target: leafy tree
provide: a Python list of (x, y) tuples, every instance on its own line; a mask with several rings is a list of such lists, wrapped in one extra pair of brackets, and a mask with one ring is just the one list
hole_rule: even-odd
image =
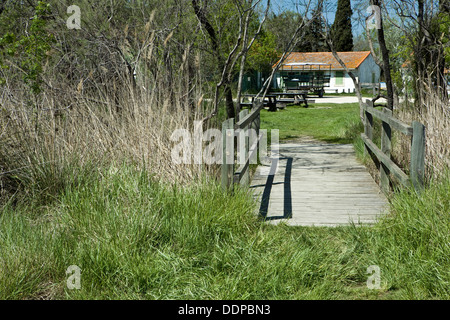
[(334, 22), (331, 28), (331, 37), (333, 41), (334, 45), (336, 51), (353, 51), (353, 45), (352, 22), (351, 23), (352, 11), (351, 4), (350, 0), (338, 0), (337, 9)]
[[(298, 13), (293, 11), (287, 10), (277, 15), (273, 13), (269, 16), (265, 28), (266, 31), (274, 35), (276, 43), (278, 50), (282, 51), (286, 49), (291, 38), (295, 31), (297, 26), (301, 23), (302, 19), (301, 15)], [(294, 51), (300, 50), (300, 46), (296, 46), (293, 50)]]
[(370, 46), (368, 42), (367, 37), (365, 33), (360, 33), (362, 34), (358, 34), (354, 40), (353, 50), (356, 51), (368, 51), (370, 50)]
[(250, 48), (247, 60), (247, 70), (253, 70), (260, 71), (263, 73), (267, 73), (271, 71), (273, 65), (277, 62), (281, 55), (281, 52), (278, 47), (275, 35), (269, 31), (266, 31), (256, 40), (251, 48)]
[(50, 13), (50, 4), (45, 1), (38, 1), (34, 9), (34, 14), (31, 19), (27, 32), (17, 35), (13, 32), (8, 32), (0, 38), (0, 48), (2, 48), (2, 58), (1, 62), (3, 67), (7, 67), (4, 60), (9, 56), (11, 57), (17, 55), (21, 58), (19, 64), (24, 73), (23, 80), (30, 86), (31, 90), (35, 95), (41, 92), (43, 66), (47, 58), (47, 54), (55, 40), (54, 36), (47, 30), (48, 20), (47, 18)]
[[(292, 50), (296, 52), (319, 52), (328, 51), (328, 47), (324, 38), (323, 37), (325, 27), (321, 15), (323, 10), (321, 1), (319, 4), (311, 13), (311, 21), (304, 27), (302, 32), (299, 36), (296, 44)], [(278, 50), (283, 51), (287, 46), (298, 25), (303, 21), (306, 22), (306, 18), (299, 13), (287, 10), (278, 15), (272, 14), (269, 18), (266, 25), (266, 30), (275, 36)]]
[(301, 48), (299, 51), (304, 52), (321, 52), (330, 51), (323, 36), (325, 29), (323, 20), (321, 16), (323, 13), (323, 2), (319, 1), (318, 5), (312, 12), (312, 17), (309, 25), (306, 29), (304, 35), (300, 44)]
[(24, 77), (25, 82), (29, 84), (33, 93), (38, 94), (41, 90), (43, 68), (43, 64), (46, 62), (47, 53), (51, 48), (52, 44), (55, 40), (54, 36), (46, 30), (47, 22), (45, 18), (50, 12), (50, 5), (44, 1), (38, 1), (32, 21), (30, 25), (29, 34), (21, 38), (18, 43), (18, 48), (20, 48), (24, 54), (24, 59), (21, 64), (26, 73)]

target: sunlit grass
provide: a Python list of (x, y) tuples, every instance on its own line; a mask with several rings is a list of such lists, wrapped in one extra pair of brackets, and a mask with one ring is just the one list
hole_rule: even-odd
[(280, 133), (280, 140), (292, 139), (307, 136), (327, 142), (336, 143), (352, 143), (355, 137), (361, 128), (359, 114), (359, 106), (356, 102), (349, 104), (312, 104), (307, 108), (299, 106), (289, 106), (285, 109), (272, 112), (265, 110), (261, 112), (261, 127), (264, 129), (278, 129)]
[[(52, 184), (32, 181), (35, 191), (2, 203), (0, 210), (0, 299), (291, 299), (450, 299), (450, 207), (449, 203), (450, 181), (448, 170), (440, 181), (433, 181), (419, 196), (413, 190), (400, 190), (390, 198), (390, 213), (374, 226), (355, 225), (332, 228), (275, 226), (263, 223), (258, 217), (253, 197), (244, 190), (236, 189), (233, 194), (225, 192), (213, 178), (198, 179), (189, 184), (166, 183), (144, 167), (131, 164), (88, 166), (81, 170), (75, 161), (65, 163), (65, 172), (77, 174), (60, 175), (58, 193), (50, 192), (53, 201), (42, 201), (41, 196), (50, 193), (44, 186)], [(262, 128), (279, 130), (282, 140), (307, 136), (323, 141), (337, 143), (353, 143), (358, 154), (363, 154), (363, 146), (358, 136), (361, 129), (357, 104), (317, 106), (311, 108), (291, 107), (276, 113), (262, 112)], [(81, 268), (80, 289), (69, 289), (67, 268), (73, 264)], [(380, 289), (369, 289), (367, 268), (372, 265), (380, 266)], [(52, 181), (52, 176), (44, 172), (40, 175), (30, 175), (30, 179), (45, 178)]]
[[(242, 190), (236, 190), (233, 196), (223, 192), (216, 183), (205, 180), (185, 188), (179, 186), (167, 187), (150, 178), (147, 173), (124, 165), (118, 169), (103, 171), (80, 184), (69, 187), (58, 201), (49, 207), (21, 204), (17, 207), (8, 204), (2, 208), (0, 219), (0, 299), (288, 299), (446, 299), (450, 297), (449, 250), (449, 179), (433, 184), (419, 197), (411, 191), (402, 191), (392, 199), (392, 213), (374, 227), (362, 226), (327, 228), (273, 226), (262, 223), (257, 216), (252, 198)], [(66, 269), (73, 264), (81, 268), (81, 289), (70, 290), (67, 285)], [(367, 289), (367, 268), (371, 265), (379, 265), (381, 272), (381, 288), (375, 290)]]

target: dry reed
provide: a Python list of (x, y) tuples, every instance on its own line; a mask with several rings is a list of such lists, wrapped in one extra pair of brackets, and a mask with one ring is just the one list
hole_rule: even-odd
[(0, 113), (0, 187), (4, 194), (14, 192), (20, 188), (29, 189), (34, 185), (39, 189), (54, 195), (68, 183), (73, 183), (84, 167), (103, 169), (107, 166), (116, 165), (126, 162), (146, 168), (151, 175), (165, 183), (177, 183), (184, 185), (201, 177), (215, 170), (214, 166), (175, 164), (172, 160), (171, 151), (175, 143), (169, 139), (175, 129), (193, 130), (193, 122), (201, 117), (197, 104), (202, 100), (203, 94), (200, 90), (192, 90), (192, 81), (187, 82), (183, 66), (179, 71), (178, 80), (168, 83), (166, 79), (166, 71), (162, 66), (154, 71), (155, 76), (139, 81), (137, 87), (126, 78), (119, 79), (121, 84), (115, 87), (112, 95), (109, 87), (107, 93), (100, 83), (95, 83), (88, 95), (81, 81), (70, 94), (58, 95), (49, 91), (41, 94), (37, 103), (32, 108), (26, 96), (15, 95), (15, 99), (2, 99)]
[[(414, 107), (407, 107), (404, 105), (395, 110), (396, 117), (408, 124), (415, 120), (424, 124), (426, 128), (426, 153), (425, 157), (426, 175), (427, 179), (439, 177), (450, 165), (450, 102), (445, 98), (439, 98), (437, 94), (432, 94), (431, 88), (424, 83), (424, 103), (420, 108)], [(395, 133), (395, 141), (393, 155), (397, 162), (401, 164), (404, 168), (408, 168), (410, 160), (411, 139), (399, 133)]]

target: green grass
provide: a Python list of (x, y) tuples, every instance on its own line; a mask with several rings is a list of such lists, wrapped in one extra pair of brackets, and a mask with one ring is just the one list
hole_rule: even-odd
[(264, 109), (261, 113), (261, 128), (266, 129), (278, 129), (280, 133), (280, 140), (293, 139), (305, 136), (309, 136), (322, 141), (334, 143), (352, 143), (357, 134), (363, 128), (359, 116), (359, 106), (356, 102), (351, 104), (311, 104), (309, 108), (297, 106), (289, 106), (282, 110), (275, 112), (270, 112)]
[[(395, 299), (450, 299), (449, 197), (450, 179), (432, 185), (419, 197), (409, 191), (402, 191), (392, 200), (392, 213), (374, 227), (356, 226), (333, 228), (317, 228), (262, 225), (255, 214), (253, 199), (240, 189), (233, 196), (226, 194), (213, 182), (203, 181), (191, 187), (166, 187), (148, 177), (144, 171), (138, 171), (127, 165), (116, 169), (104, 171), (80, 185), (68, 187), (58, 202), (44, 208), (31, 204), (6, 205), (2, 208), (0, 220), (0, 299), (35, 299), (39, 298), (76, 299)], [(66, 270), (71, 264), (81, 267), (81, 290), (68, 290)], [(373, 291), (367, 288), (367, 268), (371, 265), (379, 265), (381, 270), (381, 288)]]
[[(29, 198), (0, 204), (0, 299), (283, 299), (450, 299), (450, 171), (445, 172), (441, 181), (433, 181), (419, 196), (413, 190), (401, 189), (392, 196), (389, 214), (373, 226), (354, 225), (337, 228), (273, 226), (262, 223), (256, 213), (257, 207), (249, 193), (238, 189), (232, 195), (224, 192), (216, 182), (206, 179), (184, 186), (168, 186), (151, 178), (147, 172), (128, 165), (79, 172), (78, 176), (69, 183), (62, 184), (65, 188), (50, 201), (40, 201), (45, 190), (28, 193)], [(280, 128), (283, 139), (307, 135), (324, 141), (347, 142), (361, 130), (357, 105), (332, 105), (330, 109), (288, 107), (285, 111), (262, 114), (262, 124), (267, 128)], [(72, 264), (81, 268), (81, 288), (72, 290), (67, 287), (67, 268)], [(367, 268), (372, 265), (380, 266), (381, 287), (369, 290)]]

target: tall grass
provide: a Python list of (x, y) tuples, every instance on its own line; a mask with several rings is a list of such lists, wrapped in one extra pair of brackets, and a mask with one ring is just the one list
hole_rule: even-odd
[[(203, 102), (202, 76), (194, 71), (202, 62), (185, 49), (181, 64), (173, 65), (169, 54), (153, 54), (159, 51), (164, 53), (170, 44), (170, 34), (161, 38), (159, 47), (152, 41), (140, 55), (145, 58), (135, 84), (127, 75), (122, 58), (105, 42), (96, 47), (94, 39), (88, 38), (90, 47), (100, 51), (99, 58), (108, 60), (106, 64), (84, 63), (69, 80), (57, 76), (57, 67), (47, 75), (48, 91), (31, 97), (26, 88), (9, 78), (3, 87), (0, 116), (0, 299), (357, 299), (361, 298), (446, 299), (450, 298), (449, 251), (449, 173), (433, 181), (419, 197), (413, 191), (403, 190), (392, 199), (391, 214), (374, 227), (356, 226), (333, 228), (314, 228), (265, 225), (257, 218), (253, 197), (244, 190), (236, 189), (233, 196), (223, 191), (214, 180), (215, 168), (197, 165), (175, 165), (171, 158), (172, 142), (169, 137), (176, 128), (193, 129), (193, 121), (201, 117)], [(299, 136), (299, 121), (308, 133), (325, 141), (340, 143), (352, 141), (360, 128), (357, 105), (346, 105), (325, 109), (291, 109), (275, 114), (262, 114), (262, 121), (282, 130), (282, 137), (290, 138)], [(378, 290), (370, 290), (365, 286), (367, 266), (380, 265), (382, 285)], [(81, 290), (72, 290), (67, 287), (67, 268), (72, 265), (81, 267)], [(62, 60), (72, 70), (71, 59)], [(440, 156), (438, 150), (428, 158)], [(151, 40), (153, 31), (146, 27)], [(439, 130), (435, 135), (444, 138)]]
[[(291, 227), (283, 225), (273, 226), (262, 223), (258, 219), (252, 197), (238, 188), (233, 196), (227, 194), (214, 182), (203, 180), (187, 188), (165, 185), (149, 177), (148, 173), (125, 164), (117, 164), (109, 170), (101, 170), (92, 178), (66, 188), (59, 200), (46, 207), (21, 203), (14, 207), (10, 204), (3, 207), (0, 217), (0, 299), (446, 299), (450, 298), (449, 197), (449, 178), (431, 184), (418, 199), (414, 191), (404, 190), (392, 199), (391, 214), (372, 227), (355, 225), (347, 227), (329, 228)], [(367, 287), (367, 267), (378, 264), (381, 271), (381, 287), (373, 291)], [(80, 289), (71, 289), (66, 285), (70, 275), (65, 272), (71, 264), (81, 268)]]
[[(163, 71), (160, 77), (148, 78), (141, 88), (134, 88), (127, 78), (123, 78), (121, 82), (123, 86), (112, 96), (100, 86), (91, 88), (91, 93), (83, 93), (82, 86), (73, 91), (69, 84), (65, 88), (70, 99), (66, 102), (66, 96), (60, 97), (50, 90), (40, 95), (34, 104), (29, 101), (26, 95), (17, 94), (14, 99), (1, 100), (3, 106), (0, 110), (0, 185), (3, 196), (7, 198), (15, 193), (36, 199), (40, 199), (44, 202), (57, 196), (66, 186), (77, 183), (77, 179), (87, 171), (92, 173), (99, 169), (107, 167), (113, 162), (127, 161), (141, 167), (145, 165), (148, 172), (167, 183), (187, 183), (214, 169), (213, 167), (181, 165), (176, 165), (172, 160), (171, 151), (175, 143), (170, 140), (171, 134), (177, 129), (193, 130), (193, 122), (201, 117), (202, 110), (193, 107), (177, 82), (170, 83), (173, 90), (163, 91), (167, 86)], [(189, 96), (201, 104), (202, 97), (195, 92)]]
[[(65, 140), (48, 130), (38, 129), (57, 139), (37, 135), (37, 141), (63, 141), (54, 149), (47, 145), (20, 144), (16, 147), (28, 152), (17, 161), (32, 159), (34, 153), (40, 156), (38, 145), (45, 150), (56, 150), (67, 157), (58, 159), (62, 183), (54, 193), (46, 193), (45, 188), (53, 183), (45, 170), (30, 176), (30, 185), (24, 187), (33, 201), (15, 201), (12, 197), (0, 207), (0, 298), (5, 299), (444, 299), (450, 298), (449, 197), (449, 178), (433, 181), (419, 197), (414, 191), (404, 190), (391, 198), (391, 214), (372, 227), (356, 226), (333, 228), (315, 228), (266, 225), (257, 219), (255, 201), (246, 191), (237, 189), (233, 196), (223, 192), (209, 175), (204, 176), (199, 168), (183, 167), (195, 180), (182, 175), (181, 169), (161, 162), (139, 161), (137, 134), (127, 131), (137, 120), (129, 118), (128, 123), (109, 119), (105, 111), (91, 109), (91, 113), (84, 113), (80, 124), (67, 115)], [(378, 264), (381, 271), (381, 288), (373, 291), (367, 288), (367, 267)], [(81, 289), (68, 289), (66, 269), (73, 264), (81, 268)], [(334, 129), (325, 139), (348, 139), (351, 132), (334, 125)], [(351, 106), (346, 126), (359, 127), (352, 119), (358, 108)], [(16, 174), (20, 184), (32, 170), (27, 169)], [(152, 122), (161, 134), (157, 141), (163, 141), (165, 127)], [(30, 120), (30, 126), (19, 132), (28, 137), (33, 128)], [(163, 154), (167, 148), (156, 145), (155, 154)], [(138, 132), (144, 134), (153, 128), (143, 126)], [(40, 178), (50, 181), (32, 188)], [(51, 196), (51, 201), (42, 201), (42, 193)], [(62, 146), (81, 153), (68, 153)], [(117, 130), (110, 126), (108, 121), (118, 126)], [(310, 110), (314, 112), (329, 111), (325, 109)], [(4, 139), (16, 137), (9, 133)], [(322, 123), (320, 117), (314, 117), (318, 123)]]
[[(424, 124), (426, 128), (426, 152), (425, 156), (426, 174), (427, 179), (440, 176), (450, 165), (450, 150), (449, 146), (450, 128), (450, 104), (448, 100), (432, 93), (431, 87), (424, 83), (423, 91), (424, 103), (419, 106), (410, 106), (407, 102), (399, 106), (394, 115), (406, 123), (410, 123), (414, 120), (418, 121)], [(393, 149), (393, 155), (398, 162), (403, 165), (406, 169), (409, 168), (411, 144), (410, 138), (395, 132), (394, 138), (396, 142)]]

